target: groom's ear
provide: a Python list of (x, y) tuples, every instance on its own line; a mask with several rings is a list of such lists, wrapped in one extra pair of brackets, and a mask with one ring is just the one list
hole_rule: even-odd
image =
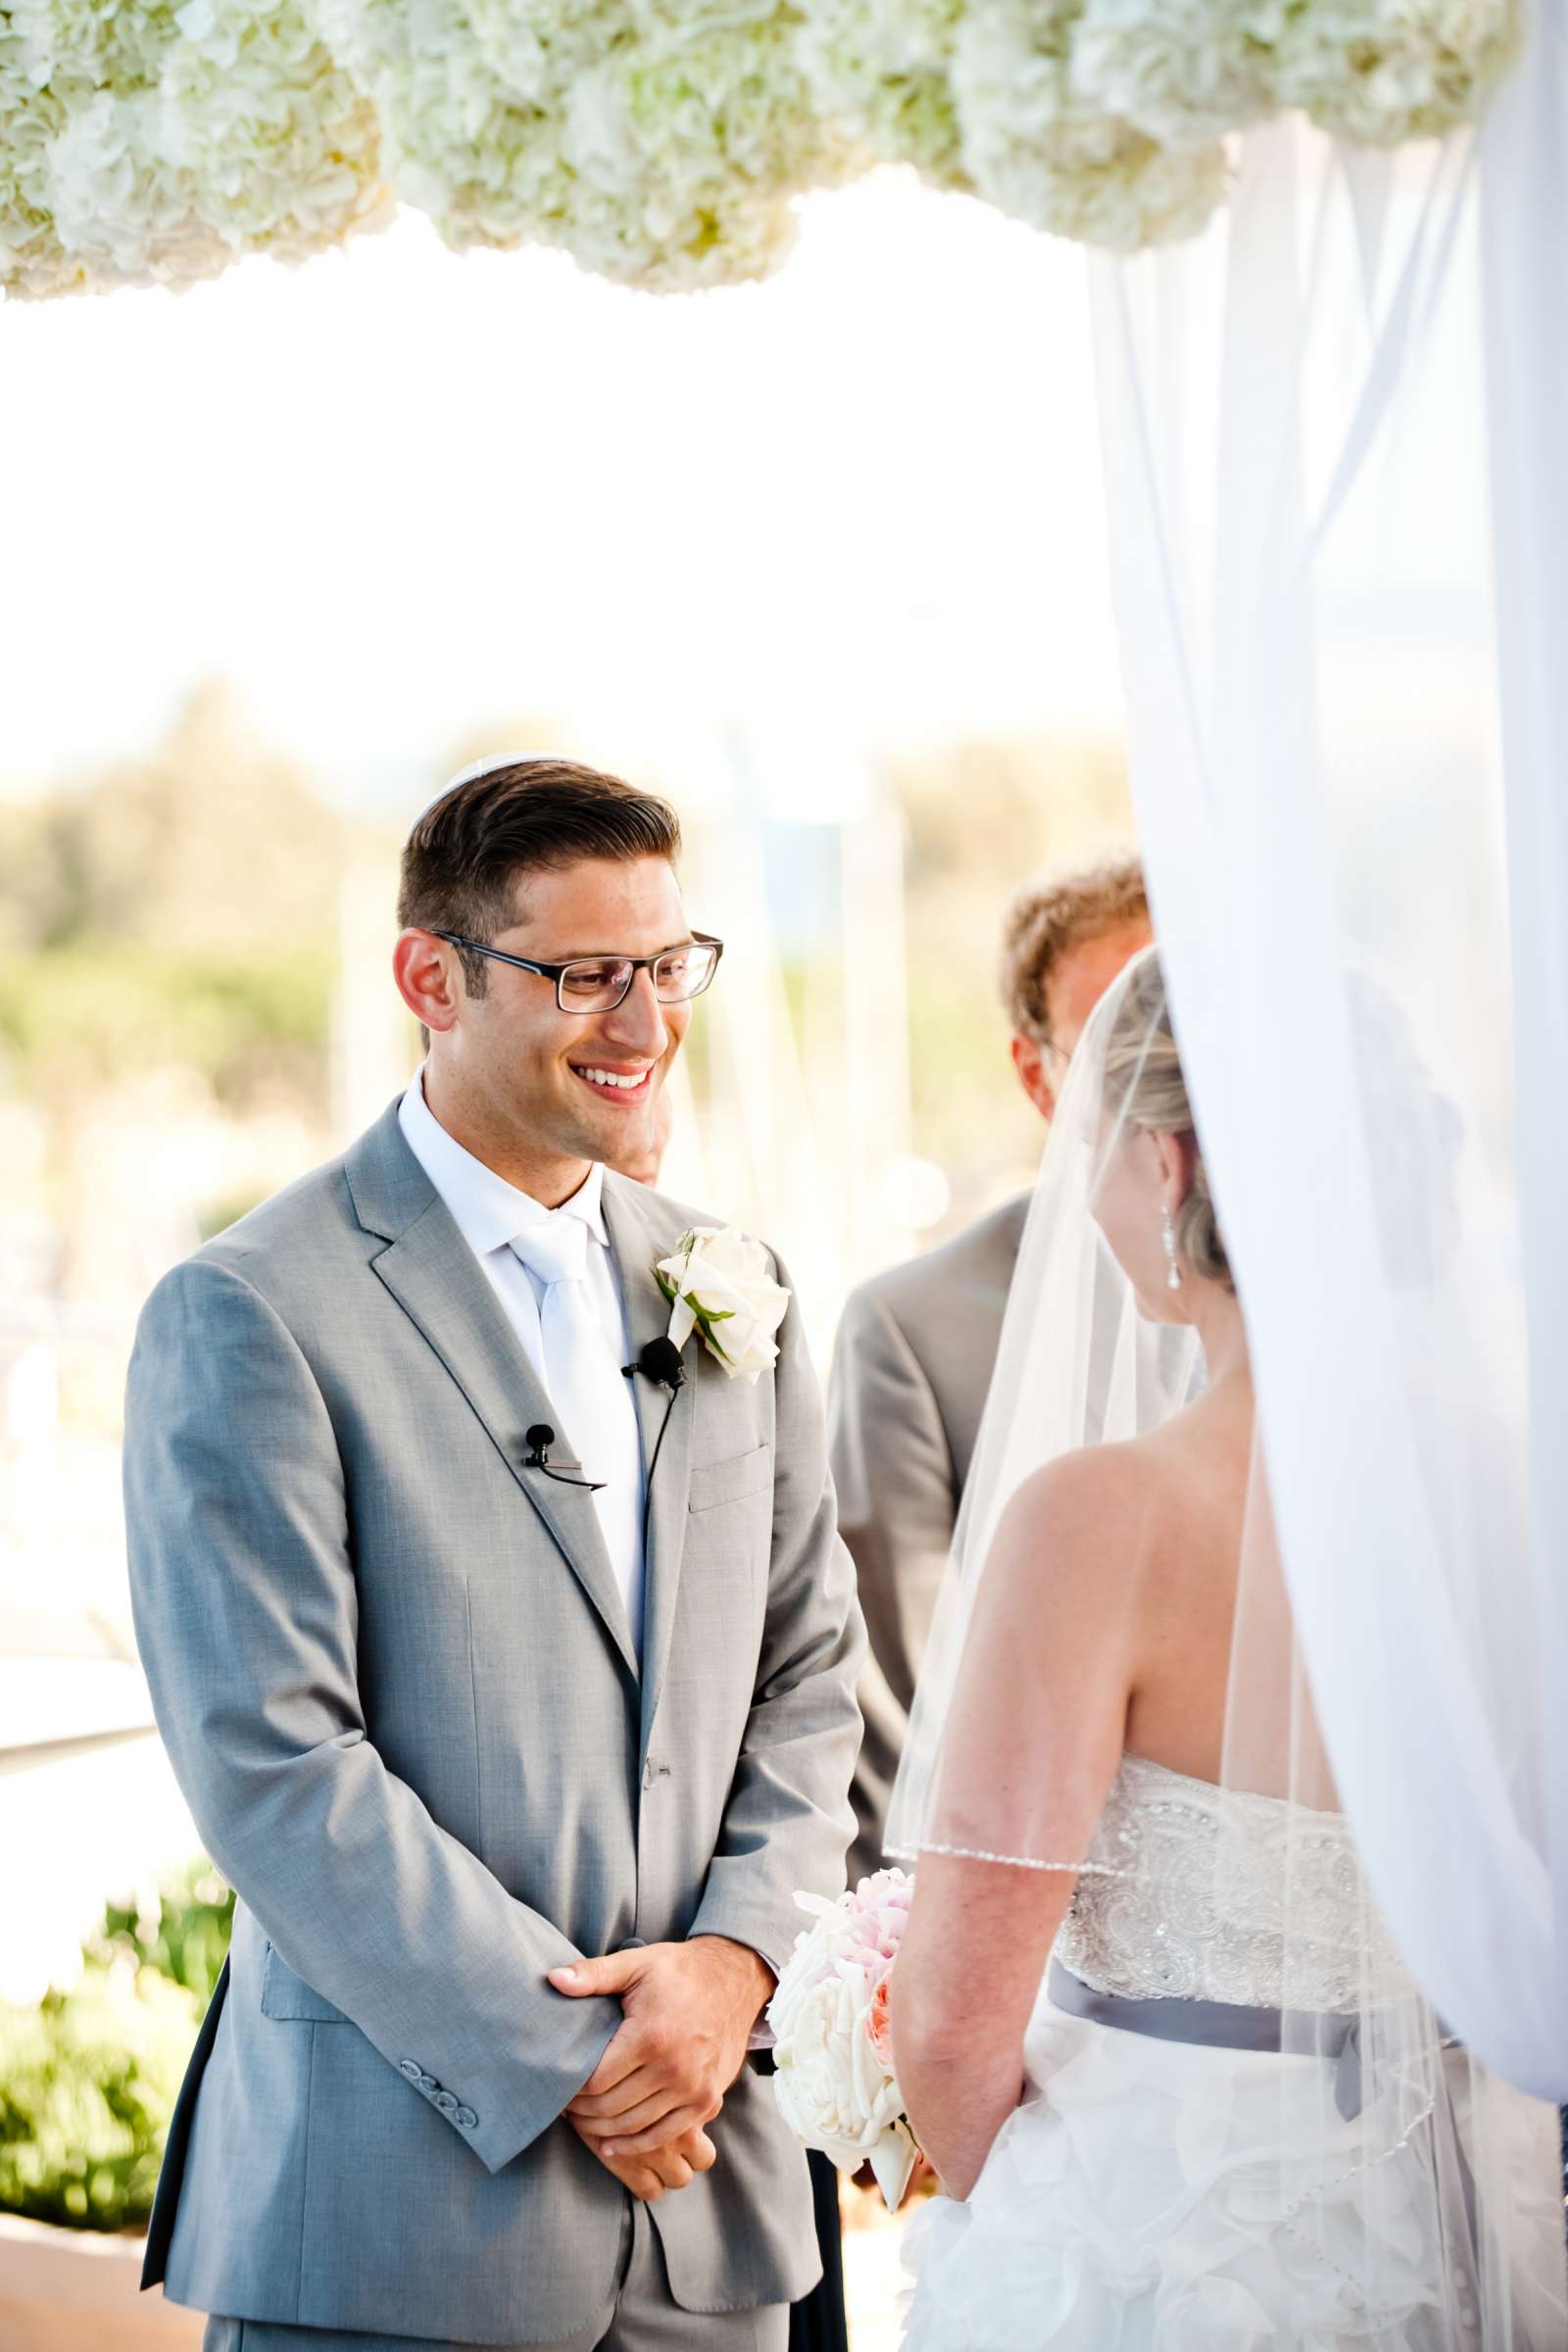
[(422, 1041), (427, 1051), (430, 1031), (448, 1032), (458, 1021), (462, 994), (458, 954), (428, 931), (406, 928), (399, 936), (393, 954), (394, 977), (402, 999), (420, 1023)]
[(1054, 1117), (1056, 1105), (1056, 1093), (1050, 1076), (1050, 1064), (1046, 1051), (1038, 1042), (1022, 1033), (1014, 1033), (1010, 1048), (1014, 1067), (1025, 1092), (1036, 1108), (1048, 1122)]

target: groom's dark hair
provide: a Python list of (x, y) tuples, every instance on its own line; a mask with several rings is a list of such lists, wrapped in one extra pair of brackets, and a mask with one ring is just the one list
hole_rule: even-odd
[[(400, 927), (457, 932), (485, 943), (519, 919), (516, 883), (529, 872), (555, 871), (587, 859), (678, 858), (682, 839), (678, 818), (668, 803), (611, 774), (560, 758), (529, 758), (497, 764), (462, 778), (430, 805), (415, 823), (403, 850), (398, 909)], [(485, 994), (486, 959), (461, 952), (469, 995)]]

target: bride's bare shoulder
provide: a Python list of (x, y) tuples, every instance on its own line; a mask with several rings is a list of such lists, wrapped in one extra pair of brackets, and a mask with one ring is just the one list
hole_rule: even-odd
[(1159, 1468), (1141, 1440), (1078, 1450), (1042, 1466), (1020, 1483), (1002, 1515), (985, 1565), (981, 1601), (994, 1641), (1013, 1646), (1017, 1665), (1057, 1685), (1063, 1676), (1086, 1691), (1124, 1658), (1140, 1617), (1145, 1555), (1158, 1511)]
[(1239, 1439), (1216, 1445), (1212, 1429), (1191, 1426), (1191, 1413), (1139, 1438), (1081, 1449), (1045, 1464), (1021, 1483), (1000, 1520), (993, 1553), (1000, 1585), (1035, 1609), (1068, 1607), (1096, 1617), (1118, 1611), (1168, 1616), (1233, 1569), (1250, 1454)]
[(1159, 1448), (1147, 1437), (1082, 1448), (1055, 1458), (1028, 1475), (1011, 1497), (999, 1525), (997, 1544), (1070, 1570), (1136, 1556), (1139, 1537), (1156, 1508), (1169, 1476)]

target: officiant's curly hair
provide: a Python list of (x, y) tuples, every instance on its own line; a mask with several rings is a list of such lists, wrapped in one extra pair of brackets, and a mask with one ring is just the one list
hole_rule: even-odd
[(1026, 886), (1012, 902), (1004, 926), (1001, 970), (1001, 994), (1013, 1031), (1045, 1047), (1054, 1044), (1046, 991), (1062, 957), (1071, 951), (1150, 916), (1144, 872), (1135, 851), (1114, 851), (1090, 860), (1053, 868)]
[[(423, 811), (412, 829), (403, 851), (397, 916), (401, 927), (456, 932), (486, 943), (519, 919), (516, 884), (528, 872), (555, 871), (587, 859), (678, 858), (682, 840), (678, 817), (669, 804), (612, 774), (559, 758), (527, 758), (484, 767), (461, 777)], [(460, 950), (468, 995), (481, 998), (487, 990), (487, 960)]]

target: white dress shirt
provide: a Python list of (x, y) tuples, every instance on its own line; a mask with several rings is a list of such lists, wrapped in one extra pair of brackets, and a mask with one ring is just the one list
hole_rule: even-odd
[[(402, 1099), (399, 1115), (403, 1135), (473, 1251), (533, 1369), (549, 1389), (542, 1338), (540, 1308), (544, 1286), (510, 1246), (530, 1227), (574, 1216), (588, 1228), (586, 1285), (594, 1310), (617, 1366), (631, 1357), (623, 1296), (603, 1211), (603, 1167), (596, 1163), (576, 1196), (552, 1211), (466, 1152), (440, 1124), (424, 1100), (421, 1069)], [(634, 1654), (641, 1655), (645, 1572), (642, 1537), (645, 1474), (632, 1382), (617, 1379), (607, 1395), (606, 1425), (593, 1432), (593, 1474), (607, 1481), (593, 1500), (627, 1615)], [(555, 1459), (564, 1460), (566, 1448), (561, 1446)]]

